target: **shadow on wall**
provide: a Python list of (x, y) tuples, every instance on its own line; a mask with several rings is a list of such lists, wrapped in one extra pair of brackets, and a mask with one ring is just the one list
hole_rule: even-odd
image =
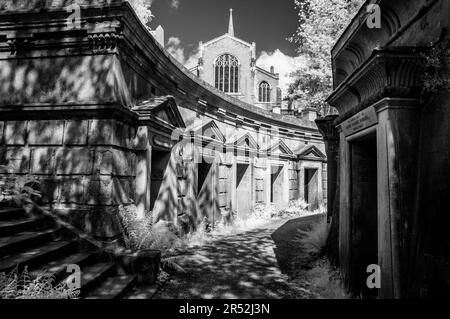
[(114, 207), (128, 202), (134, 195), (133, 185), (134, 181), (136, 156), (130, 148), (131, 140), (134, 135), (134, 128), (112, 120), (45, 120), (39, 121), (32, 120), (26, 121), (4, 122), (5, 130), (5, 144), (0, 149), (0, 163), (9, 166), (14, 173), (33, 175), (40, 181), (43, 196), (39, 204), (50, 205), (62, 211), (75, 208), (76, 213), (66, 217), (75, 219), (74, 224), (86, 231), (102, 232), (98, 236), (104, 236), (109, 224), (113, 229), (114, 219), (114, 214), (101, 215), (95, 212), (101, 210), (112, 212)]
[(151, 205), (150, 205), (155, 223), (160, 220), (173, 221), (177, 222), (178, 206), (179, 202), (177, 192), (177, 169), (174, 155), (169, 151), (152, 150), (151, 167)]
[(31, 103), (106, 103), (115, 101), (114, 90), (114, 58), (109, 55), (97, 55), (93, 56), (84, 56), (53, 58), (6, 60), (0, 61), (0, 103), (6, 105), (17, 105)]

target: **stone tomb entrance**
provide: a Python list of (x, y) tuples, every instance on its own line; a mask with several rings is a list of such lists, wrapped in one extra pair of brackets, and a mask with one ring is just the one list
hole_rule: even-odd
[(283, 200), (284, 196), (283, 193), (284, 177), (284, 173), (283, 166), (281, 165), (272, 165), (271, 168), (271, 184), (270, 195), (271, 203), (273, 203), (277, 208), (281, 208), (283, 205)]
[(350, 233), (351, 249), (350, 253), (351, 263), (352, 290), (357, 295), (361, 295), (365, 298), (377, 297), (377, 289), (369, 289), (366, 284), (367, 276), (368, 278), (367, 268), (369, 265), (378, 264), (377, 233), (377, 155), (376, 134), (373, 130), (373, 132), (351, 141), (349, 144), (350, 158)]
[(216, 213), (215, 202), (215, 198), (216, 194), (215, 189), (217, 182), (214, 177), (215, 177), (215, 168), (212, 160), (208, 160), (197, 164), (197, 198), (200, 215), (197, 222), (201, 222), (203, 218), (207, 217), (209, 221), (213, 226), (217, 218)]
[(251, 194), (252, 190), (251, 168), (249, 164), (238, 163), (236, 166), (236, 189), (237, 203), (236, 207), (238, 216), (245, 219), (247, 218), (252, 208), (252, 198)]
[(314, 210), (318, 209), (319, 205), (318, 186), (318, 168), (305, 168), (304, 177), (304, 198), (305, 202), (309, 204), (308, 209), (310, 210)]
[(151, 176), (150, 199), (150, 210), (153, 210), (156, 202), (162, 193), (162, 189), (164, 178), (165, 173), (167, 168), (168, 168), (171, 155), (171, 151), (158, 150), (154, 149), (152, 150), (151, 167)]

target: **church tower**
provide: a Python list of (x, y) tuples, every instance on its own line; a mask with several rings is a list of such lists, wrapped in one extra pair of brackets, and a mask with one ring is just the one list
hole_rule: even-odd
[(205, 43), (200, 42), (199, 47), (199, 57), (198, 64), (189, 70), (200, 78), (221, 91), (231, 96), (269, 111), (279, 107), (281, 103), (279, 96), (279, 76), (272, 67), (271, 70), (265, 70), (256, 66), (256, 44), (247, 42), (235, 36), (235, 29), (233, 15), (233, 9), (229, 9), (229, 20), (227, 33), (213, 39)]

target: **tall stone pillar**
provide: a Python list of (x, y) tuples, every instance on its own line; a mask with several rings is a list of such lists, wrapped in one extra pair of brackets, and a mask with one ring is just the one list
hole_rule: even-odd
[(339, 132), (334, 123), (338, 115), (328, 115), (328, 116), (321, 118), (315, 120), (321, 134), (323, 135), (326, 149), (327, 161), (327, 218), (331, 223), (326, 246), (326, 254), (328, 258), (333, 265), (338, 266), (340, 261), (339, 254), (339, 178)]
[(334, 201), (335, 196), (337, 187), (337, 182), (339, 142), (339, 135), (333, 123), (337, 117), (337, 115), (328, 115), (328, 116), (321, 118), (315, 120), (321, 134), (323, 135), (326, 149), (327, 161), (327, 214), (328, 218), (332, 217)]

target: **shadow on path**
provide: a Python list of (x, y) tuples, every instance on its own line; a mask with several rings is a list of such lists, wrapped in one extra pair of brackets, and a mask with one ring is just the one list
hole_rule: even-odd
[(295, 268), (302, 267), (296, 261), (296, 257), (302, 253), (298, 243), (293, 242), (298, 235), (298, 230), (306, 230), (314, 223), (319, 222), (322, 217), (321, 215), (313, 215), (309, 216), (292, 219), (288, 221), (276, 230), (271, 236), (276, 246), (274, 250), (278, 264), (282, 273), (291, 276), (295, 275), (300, 270)]
[(316, 219), (309, 217), (304, 217), (289, 221), (283, 220), (274, 221), (262, 228), (226, 237), (222, 237), (203, 246), (190, 249), (181, 256), (178, 263), (186, 270), (186, 274), (175, 274), (170, 282), (162, 291), (157, 294), (156, 298), (288, 298), (310, 298), (302, 287), (295, 287), (288, 282), (288, 277), (280, 271), (277, 260), (286, 261), (284, 254), (289, 253), (286, 242), (295, 235), (297, 227), (305, 227)]

